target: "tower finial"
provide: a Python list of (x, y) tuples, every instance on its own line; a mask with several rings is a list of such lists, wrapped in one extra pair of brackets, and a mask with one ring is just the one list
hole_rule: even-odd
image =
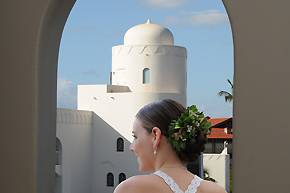
[(151, 20), (148, 18), (146, 22), (146, 24), (151, 24)]

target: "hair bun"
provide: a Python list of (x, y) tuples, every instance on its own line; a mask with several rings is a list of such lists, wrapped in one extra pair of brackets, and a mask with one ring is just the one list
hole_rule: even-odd
[(171, 145), (173, 149), (181, 160), (185, 162), (195, 160), (200, 154), (204, 149), (204, 145), (206, 142), (206, 137), (209, 132), (211, 125), (208, 120), (209, 118), (204, 116), (203, 112), (199, 112), (195, 105), (185, 108), (179, 103), (173, 100), (169, 99), (163, 99), (163, 100), (151, 103), (146, 105), (140, 109), (136, 115), (136, 118), (142, 122), (142, 126), (146, 129), (148, 133), (151, 133), (153, 127), (158, 127)]
[(203, 112), (199, 112), (195, 105), (192, 105), (185, 110), (176, 120), (172, 120), (169, 126), (168, 134), (167, 138), (173, 148), (177, 153), (181, 160), (186, 161), (192, 161), (197, 158), (204, 149), (204, 146), (206, 142), (206, 137), (210, 130), (211, 124), (208, 120), (208, 118), (204, 116)]
[(180, 151), (176, 151), (177, 154), (180, 159), (185, 162), (191, 162), (196, 160), (201, 153), (202, 152), (204, 151), (206, 142), (207, 142), (207, 138), (203, 134), (199, 134), (196, 138), (198, 139), (193, 139), (187, 142), (184, 149)]

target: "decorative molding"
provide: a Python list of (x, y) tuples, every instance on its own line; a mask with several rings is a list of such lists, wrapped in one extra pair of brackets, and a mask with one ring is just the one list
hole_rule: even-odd
[(120, 45), (112, 48), (112, 56), (125, 55), (148, 55), (171, 55), (179, 57), (187, 57), (187, 53), (185, 48), (183, 47), (176, 46), (158, 45), (150, 45), (130, 46), (126, 46)]
[(92, 124), (92, 116), (93, 112), (89, 111), (82, 111), (78, 110), (64, 109), (58, 108), (57, 111), (57, 123), (75, 124)]

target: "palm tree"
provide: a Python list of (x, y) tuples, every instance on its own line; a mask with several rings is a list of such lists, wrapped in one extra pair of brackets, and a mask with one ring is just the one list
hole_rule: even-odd
[(219, 96), (224, 96), (226, 102), (232, 102), (233, 98), (232, 91), (233, 93), (233, 86), (232, 82), (228, 79), (227, 80), (231, 87), (231, 93), (226, 91), (223, 91), (223, 90), (219, 92), (218, 93)]
[(211, 176), (210, 178), (209, 172), (205, 167), (204, 170), (204, 180), (215, 182), (217, 181), (213, 178)]

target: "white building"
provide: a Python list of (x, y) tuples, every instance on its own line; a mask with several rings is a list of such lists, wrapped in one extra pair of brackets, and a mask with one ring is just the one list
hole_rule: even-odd
[(112, 85), (82, 85), (78, 86), (78, 109), (93, 111), (109, 124), (113, 127), (127, 139), (131, 141), (132, 137), (131, 128), (134, 116), (140, 107), (153, 101), (165, 98), (171, 98), (176, 100), (185, 105), (186, 101), (186, 49), (178, 46), (174, 46), (174, 39), (172, 34), (168, 29), (156, 24), (152, 24), (149, 20), (144, 24), (136, 25), (127, 31), (124, 37), (124, 45), (120, 45), (112, 47), (112, 64), (111, 81)]
[(121, 134), (117, 132), (97, 115), (90, 111), (85, 111), (62, 109), (57, 109), (57, 154), (58, 156), (56, 168), (56, 184), (57, 192), (68, 193), (111, 193), (121, 180), (138, 173), (136, 160), (132, 153), (129, 150), (129, 142)]
[(58, 109), (57, 116), (57, 151), (58, 159), (56, 169), (56, 178), (57, 182), (56, 191), (66, 193), (105, 193), (113, 192), (114, 187), (119, 184), (119, 178), (123, 179), (133, 175), (138, 174), (137, 163), (134, 156), (128, 149), (132, 136), (132, 125), (136, 112), (144, 105), (154, 101), (166, 98), (174, 99), (186, 106), (186, 48), (174, 45), (174, 38), (172, 34), (168, 29), (156, 24), (151, 23), (148, 19), (147, 23), (134, 26), (127, 31), (124, 37), (124, 45), (120, 45), (112, 47), (112, 60), (111, 85), (78, 85), (78, 110), (72, 110)]

